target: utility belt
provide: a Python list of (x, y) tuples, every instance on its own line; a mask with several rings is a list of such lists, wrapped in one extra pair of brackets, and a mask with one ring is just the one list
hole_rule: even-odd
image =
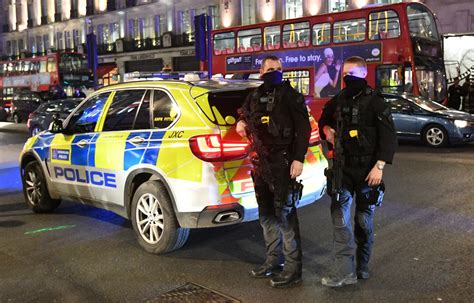
[(344, 156), (344, 163), (345, 165), (354, 166), (365, 166), (374, 163), (374, 156), (372, 155), (365, 155), (367, 156), (361, 155), (363, 156)]

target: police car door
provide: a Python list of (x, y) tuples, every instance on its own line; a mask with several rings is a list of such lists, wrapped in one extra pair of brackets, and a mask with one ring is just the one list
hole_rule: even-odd
[[(139, 163), (147, 146), (150, 130), (151, 119), (150, 116), (150, 98), (151, 92), (144, 89), (127, 89), (116, 91), (110, 104), (106, 110), (102, 124), (100, 136), (95, 143), (94, 160), (95, 158), (94, 168), (105, 176), (109, 182), (104, 182), (103, 186), (96, 186), (91, 189), (94, 200), (108, 204), (111, 209), (118, 207), (123, 207), (124, 187), (128, 169), (133, 161), (133, 158), (137, 158)], [(138, 129), (147, 129), (142, 131)]]
[(107, 179), (103, 174), (94, 169), (94, 143), (98, 138), (99, 134), (95, 132), (104, 107), (110, 95), (110, 91), (92, 97), (84, 101), (73, 113), (67, 120), (64, 132), (56, 135), (51, 143), (50, 156), (48, 164), (49, 170), (53, 184), (55, 190), (61, 193), (62, 197), (71, 197), (81, 200), (89, 200), (92, 198), (91, 191), (92, 186), (103, 186)]

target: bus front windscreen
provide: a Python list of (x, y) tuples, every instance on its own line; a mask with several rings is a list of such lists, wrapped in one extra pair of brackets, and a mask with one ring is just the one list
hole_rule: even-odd
[(80, 54), (77, 54), (72, 53), (68, 54), (63, 54), (61, 55), (61, 59), (59, 64), (59, 68), (61, 72), (75, 73), (88, 72), (88, 68), (87, 61), (84, 55)]
[(434, 18), (432, 13), (423, 5), (416, 3), (414, 3), (407, 6), (407, 13), (409, 25), (410, 32), (410, 36), (413, 37), (421, 38), (430, 40), (439, 41), (440, 39)]

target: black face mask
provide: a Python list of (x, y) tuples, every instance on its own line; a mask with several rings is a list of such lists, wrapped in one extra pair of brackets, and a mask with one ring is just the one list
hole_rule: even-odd
[(262, 75), (261, 78), (264, 82), (264, 86), (267, 88), (278, 85), (282, 83), (282, 72), (277, 70), (269, 72), (268, 72)]
[(346, 91), (349, 96), (354, 96), (364, 89), (367, 85), (367, 83), (365, 79), (357, 77), (350, 75), (345, 75), (343, 79), (346, 86)]

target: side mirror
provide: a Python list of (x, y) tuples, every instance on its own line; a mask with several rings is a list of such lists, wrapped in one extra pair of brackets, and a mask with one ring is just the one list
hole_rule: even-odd
[(63, 121), (60, 119), (58, 114), (53, 114), (53, 120), (50, 125), (49, 127), (49, 131), (52, 133), (62, 133), (64, 130), (63, 125)]

